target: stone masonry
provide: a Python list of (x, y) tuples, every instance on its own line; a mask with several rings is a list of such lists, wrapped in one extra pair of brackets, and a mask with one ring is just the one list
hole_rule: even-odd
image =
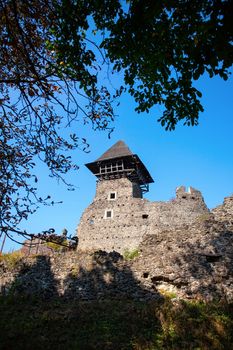
[(225, 223), (216, 221), (213, 214), (209, 213), (201, 216), (190, 225), (186, 224), (178, 228), (171, 227), (159, 233), (146, 235), (139, 247), (139, 255), (133, 259), (127, 261), (117, 252), (108, 253), (103, 251), (87, 252), (56, 252), (45, 255), (20, 256), (16, 262), (3, 257), (0, 261), (0, 294), (7, 295), (24, 295), (48, 299), (56, 297), (66, 298), (70, 300), (83, 300), (120, 299), (148, 300), (161, 298), (168, 293), (176, 299), (181, 298), (198, 299), (207, 301), (218, 300), (233, 302), (233, 231), (226, 229)]
[[(146, 227), (147, 231), (138, 247), (138, 256), (131, 260), (126, 260), (117, 252), (94, 251), (62, 252), (40, 252), (31, 256), (19, 255), (18, 260), (4, 258), (0, 259), (0, 294), (38, 296), (45, 299), (59, 297), (75, 300), (127, 299), (144, 300), (158, 299), (169, 293), (177, 298), (184, 298), (206, 300), (218, 300), (233, 302), (233, 230), (232, 226), (233, 218), (233, 195), (224, 199), (224, 203), (211, 211), (207, 211), (199, 191), (191, 189), (187, 194), (182, 187), (177, 189), (177, 198), (167, 203), (154, 203), (134, 197), (130, 197), (134, 206), (134, 219), (137, 211), (142, 224), (146, 219), (140, 218), (141, 213), (152, 206), (151, 214), (155, 205), (162, 208), (158, 218), (164, 213), (164, 222), (157, 227), (157, 232), (151, 224)], [(127, 183), (126, 179), (120, 179), (122, 199), (120, 203), (125, 204), (123, 193), (127, 192), (123, 185)], [(125, 242), (123, 234), (124, 222), (119, 230), (121, 241)], [(103, 182), (98, 189), (100, 196), (104, 202), (102, 190)], [(111, 232), (111, 219), (105, 232)], [(100, 233), (99, 237), (101, 244), (106, 244)], [(144, 207), (139, 207), (137, 203), (145, 203)], [(130, 214), (130, 207), (126, 207), (128, 216)], [(140, 234), (140, 230), (135, 230), (135, 236)], [(120, 241), (114, 237), (116, 244)], [(91, 248), (95, 245), (90, 241)], [(91, 206), (96, 205), (94, 200)], [(165, 221), (166, 216), (171, 218)], [(104, 212), (99, 208), (99, 213)], [(101, 218), (99, 222), (101, 227)]]
[[(149, 200), (141, 198), (141, 194), (139, 186), (126, 178), (98, 181), (95, 198), (91, 205), (84, 211), (78, 229), (79, 245), (78, 250), (96, 250), (101, 249), (109, 252), (115, 250), (122, 253), (127, 250), (132, 250), (137, 248), (147, 234), (156, 234), (166, 229), (179, 227), (194, 222), (196, 218), (209, 213), (200, 192), (192, 188), (186, 192), (184, 186), (177, 188), (175, 198), (168, 202), (150, 202)], [(114, 199), (111, 199), (111, 193), (115, 194)], [(111, 212), (110, 217), (107, 216), (107, 212)]]
[(233, 231), (233, 195), (230, 196), (225, 198), (223, 204), (218, 206), (212, 210), (212, 212), (216, 220), (225, 224), (226, 228), (227, 228)]

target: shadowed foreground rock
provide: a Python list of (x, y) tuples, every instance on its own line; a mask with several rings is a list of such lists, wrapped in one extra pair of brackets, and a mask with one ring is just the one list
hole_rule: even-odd
[(186, 225), (181, 228), (175, 230), (165, 231), (161, 234), (147, 236), (140, 246), (141, 253), (139, 258), (133, 261), (131, 267), (137, 278), (140, 278), (144, 286), (148, 288), (153, 288), (173, 292), (181, 297), (188, 298), (195, 298), (207, 300), (221, 299), (229, 302), (233, 301), (233, 231), (228, 230), (224, 223), (216, 221), (211, 213), (209, 217), (201, 218), (191, 225)]
[(159, 294), (152, 290), (143, 287), (140, 281), (135, 279), (129, 263), (125, 262), (120, 254), (116, 252), (107, 253), (102, 251), (91, 253), (83, 253), (79, 255), (75, 252), (56, 253), (52, 256), (43, 256), (25, 257), (19, 260), (16, 265), (12, 268), (7, 267), (4, 261), (1, 262), (0, 269), (1, 293), (6, 294), (36, 296), (43, 298), (52, 298), (61, 297), (73, 300), (96, 300), (108, 298), (113, 299), (123, 299), (148, 300), (161, 298)]

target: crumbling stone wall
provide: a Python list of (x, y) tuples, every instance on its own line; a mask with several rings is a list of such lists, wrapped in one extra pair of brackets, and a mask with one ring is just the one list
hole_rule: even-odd
[(5, 294), (36, 296), (41, 298), (58, 297), (81, 300), (97, 300), (106, 298), (115, 299), (124, 299), (147, 300), (156, 299), (169, 292), (176, 298), (185, 298), (207, 300), (215, 300), (219, 299), (224, 301), (233, 302), (233, 231), (226, 230), (225, 224), (215, 220), (212, 213), (199, 218), (191, 225), (187, 225), (174, 229), (169, 229), (158, 234), (146, 235), (139, 247), (140, 255), (132, 260), (126, 262), (119, 253), (99, 251), (90, 253), (78, 252), (55, 253), (51, 256), (36, 256), (23, 258), (13, 267), (9, 267), (4, 260), (0, 260), (0, 293)]
[(158, 291), (166, 291), (171, 292), (180, 297), (189, 298), (197, 298), (207, 300), (220, 299), (229, 301), (233, 300), (233, 231), (226, 230), (225, 224), (215, 220), (213, 215), (209, 214), (199, 218), (191, 225), (185, 225), (182, 227), (165, 231), (161, 234), (147, 235), (140, 245), (140, 256), (132, 262), (131, 268), (135, 273), (135, 277), (141, 280), (144, 288), (153, 288)]
[(233, 230), (233, 195), (224, 198), (224, 200), (223, 204), (218, 206), (211, 211), (213, 214), (216, 220), (225, 224), (225, 225), (228, 229)]
[[(192, 223), (198, 216), (209, 213), (202, 196), (200, 192), (192, 188), (186, 192), (183, 186), (178, 188), (176, 192), (176, 198), (168, 202), (151, 202), (142, 198), (140, 188), (137, 184), (133, 184), (126, 178), (122, 178), (111, 180), (104, 180), (97, 183), (96, 195), (93, 202), (84, 212), (80, 221), (78, 228), (79, 243), (78, 250), (95, 250), (102, 249), (106, 251), (116, 250), (122, 253), (126, 250), (132, 250), (138, 247), (144, 236), (148, 234), (155, 234), (172, 227), (178, 227), (188, 223)], [(111, 194), (116, 197), (111, 199)]]
[[(169, 202), (152, 202), (138, 197), (138, 190), (134, 198), (133, 185), (126, 179), (101, 181), (97, 188), (97, 194), (93, 202), (84, 213), (82, 218), (80, 235), (81, 247), (78, 252), (54, 253), (47, 255), (20, 258), (17, 264), (8, 266), (4, 259), (0, 259), (0, 293), (5, 294), (11, 293), (16, 294), (37, 295), (43, 298), (54, 297), (59, 297), (83, 300), (103, 299), (107, 297), (112, 299), (127, 298), (142, 300), (161, 298), (164, 292), (171, 292), (178, 298), (191, 298), (206, 300), (218, 299), (233, 302), (233, 196), (225, 198), (223, 204), (209, 212), (203, 200), (201, 193), (192, 188), (186, 192), (184, 187), (177, 188), (176, 198)], [(139, 248), (139, 256), (131, 261), (125, 261), (120, 253), (111, 250), (133, 249), (137, 244)], [(113, 211), (113, 215), (110, 219), (104, 217), (106, 208)], [(108, 195), (115, 192), (114, 198)], [(99, 252), (99, 246), (104, 250)], [(87, 253), (88, 248), (92, 251)]]
[(128, 262), (124, 261), (122, 256), (116, 252), (107, 253), (103, 251), (98, 251), (90, 254), (86, 253), (76, 254), (78, 252), (56, 253), (52, 256), (41, 256), (25, 257), (18, 261), (14, 268), (9, 268), (4, 261), (0, 261), (0, 294), (4, 295), (25, 296), (36, 296), (42, 299), (57, 298), (63, 298), (71, 300), (96, 300), (108, 298), (111, 299), (123, 299), (148, 300), (161, 298), (160, 294), (143, 287), (138, 279), (136, 280)]

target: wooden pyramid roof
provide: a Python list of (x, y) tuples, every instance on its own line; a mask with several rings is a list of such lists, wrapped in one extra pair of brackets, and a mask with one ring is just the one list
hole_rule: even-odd
[(100, 157), (95, 161), (101, 161), (109, 159), (125, 157), (126, 156), (132, 156), (133, 154), (126, 144), (122, 141), (120, 140), (111, 147)]
[(128, 146), (124, 142), (120, 140), (111, 147), (96, 160), (96, 161), (86, 164), (86, 166), (92, 173), (98, 177), (101, 177), (102, 174), (99, 173), (101, 164), (107, 164), (110, 160), (114, 159), (116, 161), (124, 159), (124, 163), (126, 167), (123, 172), (127, 173), (128, 170), (136, 169), (140, 170), (142, 175), (139, 179), (137, 174), (136, 179), (140, 184), (146, 183), (150, 183), (154, 182), (151, 176), (143, 163), (137, 155), (132, 153)]

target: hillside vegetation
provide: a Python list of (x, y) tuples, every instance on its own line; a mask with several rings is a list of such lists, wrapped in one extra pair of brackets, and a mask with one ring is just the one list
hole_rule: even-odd
[(0, 323), (1, 333), (0, 350), (39, 349), (81, 349), (100, 349), (145, 350), (166, 349), (170, 350), (187, 349), (201, 350), (210, 349), (232, 349), (233, 337), (233, 305), (226, 305), (212, 302), (207, 304), (200, 302), (177, 301), (167, 296), (164, 301), (150, 302), (139, 302), (126, 300), (79, 302), (66, 301), (60, 298), (43, 301), (38, 298), (31, 299), (19, 297), (8, 296), (0, 299), (0, 310), (1, 316)]

